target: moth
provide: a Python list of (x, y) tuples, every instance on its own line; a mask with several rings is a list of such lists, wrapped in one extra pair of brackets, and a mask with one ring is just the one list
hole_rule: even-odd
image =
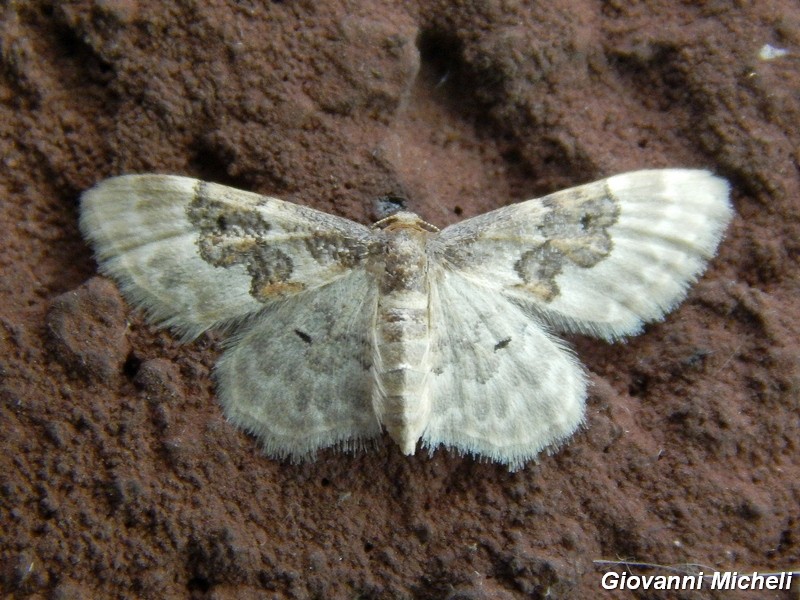
[(576, 332), (612, 341), (632, 335), (676, 306), (713, 256), (732, 215), (727, 181), (701, 170), (666, 169), (631, 172), (504, 207), (439, 230), (411, 212), (399, 212), (369, 227), (300, 205), (191, 178), (166, 175), (129, 175), (108, 179), (82, 195), (80, 229), (93, 246), (101, 271), (118, 282), (125, 297), (157, 324), (172, 328), (189, 341), (211, 328), (231, 329), (228, 347), (215, 369), (219, 397), (228, 420), (256, 436), (269, 456), (304, 460), (323, 447), (357, 448), (386, 430), (406, 455), (414, 454), (419, 444), (432, 449), (441, 445), (519, 469), (529, 460), (564, 443), (583, 422), (588, 379), (575, 356), (553, 332)]

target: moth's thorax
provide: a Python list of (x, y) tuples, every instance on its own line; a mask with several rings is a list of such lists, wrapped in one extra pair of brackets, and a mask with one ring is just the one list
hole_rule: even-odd
[(412, 213), (398, 213), (384, 221), (383, 235), (382, 269), (379, 275), (379, 294), (376, 331), (374, 341), (376, 382), (373, 405), (380, 421), (406, 454), (413, 454), (418, 440), (423, 432), (430, 413), (430, 405), (427, 389), (427, 364), (430, 342), (429, 313), (429, 292), (427, 242), (432, 233), (421, 225), (425, 223)]
[(416, 291), (426, 293), (426, 281), (427, 265), (426, 243), (429, 232), (408, 228), (400, 228), (384, 232), (382, 260), (383, 270), (380, 276), (380, 288), (382, 295), (405, 292), (412, 292)]

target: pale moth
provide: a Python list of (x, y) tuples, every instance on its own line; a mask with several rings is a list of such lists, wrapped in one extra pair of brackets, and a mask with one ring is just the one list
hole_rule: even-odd
[(502, 463), (514, 471), (541, 452), (561, 445), (583, 422), (587, 380), (575, 356), (551, 331), (578, 332), (612, 341), (639, 332), (644, 323), (660, 319), (680, 302), (713, 255), (732, 214), (727, 183), (705, 171), (672, 169), (626, 173), (495, 210), (439, 230), (410, 212), (399, 212), (369, 227), (296, 204), (185, 177), (162, 175), (128, 175), (105, 180), (83, 195), (80, 226), (94, 247), (101, 271), (118, 281), (127, 300), (143, 308), (154, 322), (171, 327), (189, 341), (213, 326), (235, 329), (214, 374), (226, 417), (258, 438), (269, 456), (305, 459), (324, 447), (356, 448), (386, 430), (405, 454), (413, 454), (419, 443), (432, 450), (440, 445)]

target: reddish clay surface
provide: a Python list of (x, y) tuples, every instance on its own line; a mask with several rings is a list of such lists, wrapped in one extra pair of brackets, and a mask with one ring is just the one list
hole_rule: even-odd
[[(799, 281), (800, 218), (800, 6), (793, 0), (688, 3), (581, 0), (531, 3), (503, 0), (480, 2), (203, 2), (10, 0), (0, 8), (0, 228), (0, 448), (0, 592), (12, 598), (619, 598), (636, 594), (601, 590), (602, 559), (766, 572), (800, 568)], [(189, 175), (274, 195), (368, 223), (380, 215), (379, 197), (403, 196), (408, 207), (439, 226), (506, 204), (623, 171), (669, 166), (706, 167), (731, 180), (737, 216), (708, 271), (679, 309), (627, 343), (612, 345), (576, 336), (570, 339), (592, 376), (587, 425), (563, 450), (517, 473), (442, 451), (405, 458), (386, 436), (367, 454), (320, 453), (316, 462), (291, 466), (265, 457), (252, 438), (224, 422), (210, 376), (223, 336), (206, 336), (187, 346), (148, 325), (121, 300), (114, 284), (96, 276), (96, 265), (77, 228), (78, 194), (104, 177), (129, 172), (165, 172)], [(685, 597), (798, 598), (794, 592), (681, 595)], [(767, 42), (790, 53), (763, 61), (758, 50)], [(675, 598), (681, 593), (639, 593), (638, 597)]]

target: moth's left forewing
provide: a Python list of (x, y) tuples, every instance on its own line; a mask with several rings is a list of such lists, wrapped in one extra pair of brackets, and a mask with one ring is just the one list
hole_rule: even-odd
[(193, 338), (209, 328), (232, 322), (261, 310), (271, 302), (326, 285), (362, 266), (378, 239), (370, 229), (354, 222), (281, 200), (194, 179), (167, 175), (128, 175), (105, 180), (82, 195), (81, 229), (95, 250), (102, 272), (118, 281), (127, 300), (145, 309), (151, 320), (177, 329), (186, 338)]
[(705, 171), (669, 169), (627, 173), (503, 208), (444, 229), (432, 245), (432, 251), (446, 266), (493, 287), (524, 305), (558, 329), (582, 332), (612, 340), (638, 331), (643, 323), (660, 318), (685, 296), (688, 285), (697, 278), (711, 258), (732, 216), (727, 182)]

